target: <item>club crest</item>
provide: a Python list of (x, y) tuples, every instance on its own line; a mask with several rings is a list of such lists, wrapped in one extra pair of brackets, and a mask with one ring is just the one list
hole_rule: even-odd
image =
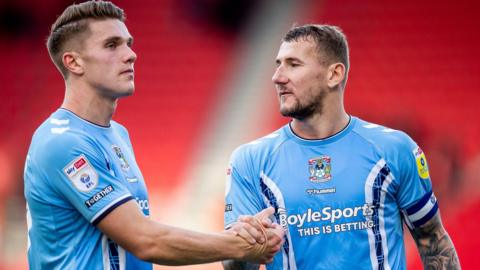
[(112, 148), (118, 158), (120, 162), (121, 167), (124, 171), (128, 171), (130, 167), (120, 147), (113, 145)]
[(328, 156), (322, 156), (320, 157), (314, 158), (309, 160), (308, 162), (309, 166), (309, 171), (310, 175), (309, 179), (311, 182), (318, 183), (329, 181), (332, 178), (331, 173), (331, 158)]

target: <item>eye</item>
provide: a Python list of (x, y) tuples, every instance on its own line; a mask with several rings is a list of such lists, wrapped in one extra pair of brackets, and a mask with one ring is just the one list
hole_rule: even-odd
[(117, 46), (118, 45), (114, 42), (110, 42), (106, 44), (105, 47), (111, 49), (115, 49)]

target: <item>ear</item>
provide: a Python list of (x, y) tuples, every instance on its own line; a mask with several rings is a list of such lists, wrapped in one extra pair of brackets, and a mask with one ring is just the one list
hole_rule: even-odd
[(344, 79), (346, 74), (345, 73), (346, 70), (344, 65), (341, 63), (335, 63), (331, 65), (330, 65), (328, 69), (328, 75), (327, 77), (328, 81), (327, 83), (329, 88), (334, 88), (338, 86)]
[(62, 56), (62, 60), (63, 64), (67, 70), (76, 75), (83, 75), (84, 71), (83, 66), (83, 62), (80, 56), (77, 52), (71, 51), (67, 51), (69, 52), (65, 52)]

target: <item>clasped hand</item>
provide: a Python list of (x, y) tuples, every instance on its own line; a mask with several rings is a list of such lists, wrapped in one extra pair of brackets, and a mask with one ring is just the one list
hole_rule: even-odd
[(281, 225), (272, 222), (269, 217), (274, 214), (274, 208), (269, 207), (252, 216), (240, 216), (237, 221), (231, 225), (227, 232), (232, 233), (240, 237), (250, 244), (247, 248), (242, 260), (259, 263), (269, 263), (273, 261), (273, 257), (280, 249), (283, 244), (285, 231)]

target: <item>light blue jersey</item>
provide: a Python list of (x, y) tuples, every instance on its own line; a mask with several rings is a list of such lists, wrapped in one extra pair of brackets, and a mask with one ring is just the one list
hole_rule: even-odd
[(59, 109), (54, 113), (38, 128), (33, 136), (26, 160), (24, 179), (27, 204), (28, 240), (28, 258), (30, 269), (34, 270), (41, 269), (68, 269), (137, 270), (152, 269), (152, 264), (141, 261), (107, 238), (96, 226), (105, 216), (118, 206), (134, 198), (145, 215), (149, 217), (149, 208), (147, 192), (143, 177), (137, 165), (127, 131), (124, 127), (113, 121), (109, 127), (102, 127), (84, 120), (67, 110)]
[(227, 175), (225, 225), (235, 222), (239, 215), (251, 215), (271, 205), (276, 209), (275, 219), (287, 229), (284, 246), (272, 263), (267, 266), (268, 270), (365, 269), (406, 269), (403, 235), (403, 220), (411, 229), (424, 224), (437, 212), (438, 206), (433, 194), (425, 156), (415, 142), (404, 133), (352, 117), (347, 127), (334, 136), (321, 140), (307, 140), (297, 137), (288, 125), (267, 136), (240, 147), (233, 153)]

